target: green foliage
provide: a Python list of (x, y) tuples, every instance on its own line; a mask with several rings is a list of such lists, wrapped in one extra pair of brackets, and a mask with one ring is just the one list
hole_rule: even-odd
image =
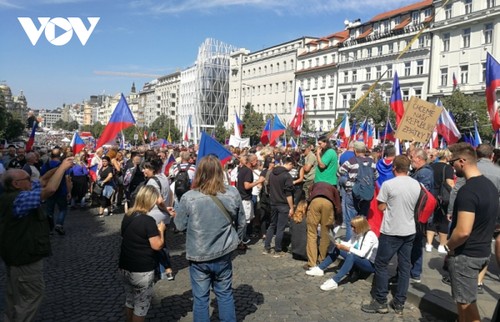
[(91, 132), (93, 137), (97, 139), (98, 138), (100, 137), (104, 129), (104, 125), (103, 125), (98, 121), (92, 125)]
[(232, 131), (230, 128), (229, 130), (224, 127), (224, 123), (223, 121), (219, 121), (216, 126), (214, 131), (216, 140), (221, 143), (224, 144), (226, 139), (229, 138), (232, 132)]
[[(382, 124), (386, 124), (387, 120), (388, 111), (391, 122), (395, 127), (395, 115), (393, 111), (389, 109), (389, 104), (385, 102), (381, 95), (381, 90), (374, 90), (358, 107), (356, 110), (352, 111), (350, 117), (351, 117), (350, 121), (352, 122), (354, 116), (356, 118), (356, 122), (359, 124), (364, 121), (365, 117), (366, 119), (372, 118), (374, 123), (377, 128)], [(340, 124), (343, 118), (343, 116), (337, 119), (336, 125)], [(356, 104), (359, 100), (357, 101), (351, 101), (351, 108)]]
[[(170, 130), (171, 139), (175, 142), (179, 142), (181, 138), (181, 132), (175, 125), (175, 120), (171, 119), (166, 115), (161, 115), (154, 121), (149, 128), (148, 133), (155, 132), (158, 138), (167, 139)], [(139, 133), (143, 133), (143, 131), (139, 131)], [(141, 140), (141, 137), (138, 138)]]
[(70, 122), (66, 122), (61, 119), (60, 119), (54, 123), (53, 128), (60, 130), (73, 131), (77, 130), (79, 127), (79, 125), (77, 121), (75, 120)]
[(476, 119), (481, 137), (490, 139), (493, 134), (491, 123), (488, 116), (485, 98), (475, 95), (466, 95), (458, 90), (455, 90), (451, 96), (444, 97), (442, 100), (443, 105), (447, 110), (451, 111), (455, 119), (457, 126), (462, 133), (471, 131), (473, 133), (474, 121)]
[(242, 137), (246, 138), (250, 138), (250, 144), (254, 145), (260, 142), (260, 137), (265, 124), (264, 118), (262, 113), (255, 112), (251, 103), (247, 103), (244, 113), (243, 117), (244, 129), (242, 135)]
[(18, 119), (13, 116), (6, 108), (5, 99), (2, 92), (0, 90), (0, 138), (7, 139), (8, 141), (16, 139), (23, 135), (24, 129), (24, 123)]

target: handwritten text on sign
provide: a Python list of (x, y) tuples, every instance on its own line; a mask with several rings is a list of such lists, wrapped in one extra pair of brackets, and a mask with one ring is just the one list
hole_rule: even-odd
[(412, 96), (407, 106), (400, 124), (396, 132), (396, 137), (402, 140), (406, 140), (420, 142), (427, 142), (429, 139), (435, 127), (442, 109), (433, 104)]

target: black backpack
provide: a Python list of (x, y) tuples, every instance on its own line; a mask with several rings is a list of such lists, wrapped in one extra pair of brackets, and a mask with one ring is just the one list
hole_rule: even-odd
[(191, 186), (191, 181), (189, 177), (188, 170), (191, 166), (189, 165), (184, 169), (179, 165), (181, 164), (177, 165), (178, 173), (175, 175), (174, 180), (174, 191), (177, 198), (180, 201), (181, 198), (186, 192), (190, 190)]
[(136, 197), (140, 189), (147, 184), (147, 183), (150, 179), (154, 179), (158, 185), (160, 190), (160, 194), (161, 194), (162, 186), (160, 181), (156, 176), (152, 176), (154, 177), (148, 178), (137, 185), (132, 193), (131, 192), (130, 199), (132, 206), (135, 202)]

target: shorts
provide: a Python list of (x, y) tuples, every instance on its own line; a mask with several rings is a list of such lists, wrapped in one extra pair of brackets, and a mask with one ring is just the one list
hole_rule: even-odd
[(154, 282), (154, 270), (149, 272), (130, 272), (123, 269), (119, 269), (119, 273), (122, 279), (125, 291), (126, 300), (125, 305), (128, 309), (133, 309), (134, 315), (139, 316), (146, 316), (152, 299)]
[(449, 221), (446, 219), (442, 220), (441, 219), (437, 220), (434, 220), (431, 222), (427, 224), (427, 230), (430, 231), (444, 234), (448, 234), (449, 230)]
[(244, 211), (247, 224), (254, 218), (254, 209), (252, 200), (242, 200)]
[(470, 257), (465, 255), (459, 255), (455, 256), (450, 256), (448, 260), (448, 265), (451, 281), (452, 296), (455, 301), (460, 304), (468, 304), (475, 303), (477, 299), (477, 292), (478, 274), (489, 262), (489, 257), (483, 258)]

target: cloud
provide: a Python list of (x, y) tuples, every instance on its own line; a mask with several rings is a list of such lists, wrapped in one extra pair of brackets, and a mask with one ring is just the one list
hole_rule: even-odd
[(354, 1), (350, 0), (290, 0), (286, 1), (280, 0), (206, 0), (202, 1), (196, 0), (173, 0), (162, 3), (158, 3), (152, 0), (134, 0), (129, 3), (131, 8), (153, 14), (174, 14), (193, 11), (199, 11), (209, 13), (222, 8), (241, 7), (251, 7), (264, 10), (271, 10), (279, 14), (291, 14), (300, 15), (306, 13), (341, 13), (346, 11), (355, 12), (364, 12), (375, 9), (380, 12), (404, 6), (415, 2), (415, 0), (358, 0)]
[(0, 9), (3, 8), (8, 8), (21, 9), (22, 7), (16, 4), (15, 4), (8, 0), (0, 0)]

